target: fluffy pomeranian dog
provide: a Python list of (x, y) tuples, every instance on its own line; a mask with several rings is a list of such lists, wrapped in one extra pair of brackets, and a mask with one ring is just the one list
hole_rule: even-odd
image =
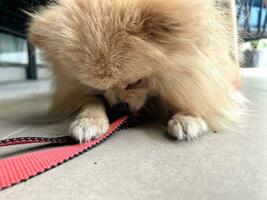
[(123, 103), (129, 107), (130, 111), (134, 112), (144, 108), (145, 104), (149, 104), (149, 99), (156, 98), (166, 112), (168, 119), (166, 123), (168, 133), (179, 140), (190, 140), (195, 139), (208, 130), (227, 128), (231, 124), (239, 119), (243, 98), (236, 88), (236, 84), (240, 81), (240, 77), (236, 44), (237, 38), (235, 27), (233, 0), (199, 0), (195, 1), (181, 0), (60, 0), (33, 13), (28, 35), (31, 42), (42, 50), (46, 61), (52, 63), (54, 75), (54, 91), (52, 111), (57, 116), (62, 118), (70, 116), (75, 117), (69, 128), (69, 134), (81, 142), (91, 140), (106, 132), (110, 126), (102, 96), (112, 106)]

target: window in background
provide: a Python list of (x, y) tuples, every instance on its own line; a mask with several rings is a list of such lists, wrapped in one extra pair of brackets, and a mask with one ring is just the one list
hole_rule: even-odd
[[(2, 33), (0, 33), (0, 82), (19, 81), (27, 80), (26, 79), (25, 67), (28, 65), (27, 41), (25, 39), (6, 34)], [(37, 49), (37, 55), (36, 60), (38, 67), (37, 71), (39, 79), (40, 78), (46, 78), (50, 76), (50, 73), (48, 69), (44, 64), (41, 59), (39, 51)]]
[(237, 0), (237, 10), (239, 26), (239, 30), (243, 39), (245, 42), (242, 44), (241, 49), (245, 54), (245, 62), (244, 67), (267, 67), (267, 30), (266, 32), (267, 24), (267, 0)]
[(3, 63), (10, 63), (23, 64), (27, 64), (28, 62), (27, 49), (27, 45), (26, 40), (21, 38), (15, 37), (14, 36), (1, 33), (0, 34), (0, 62)]

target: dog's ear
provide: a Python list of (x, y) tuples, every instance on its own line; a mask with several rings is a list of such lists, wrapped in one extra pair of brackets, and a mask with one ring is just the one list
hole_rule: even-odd
[(39, 8), (39, 10), (34, 13), (26, 13), (29, 15), (30, 19), (28, 29), (28, 33), (27, 35), (30, 42), (39, 47), (43, 47), (47, 42), (48, 37), (51, 37), (59, 32), (57, 29), (59, 29), (59, 23), (56, 22), (60, 20), (56, 19), (57, 14), (55, 10), (56, 9), (48, 9), (51, 7), (42, 7), (44, 8)]
[(141, 9), (140, 16), (141, 25), (140, 28), (140, 33), (144, 38), (155, 42), (162, 43), (171, 43), (171, 41), (177, 34), (179, 30), (179, 22), (177, 18), (177, 11), (175, 3), (172, 1), (155, 0), (157, 1), (148, 3), (150, 2), (143, 3), (143, 5), (140, 5), (140, 11)]
[(35, 45), (39, 47), (41, 47), (43, 43), (45, 43), (47, 35), (49, 34), (49, 23), (48, 19), (43, 18), (40, 14), (29, 14), (31, 18), (30, 21), (28, 29), (28, 33), (27, 36), (30, 42)]

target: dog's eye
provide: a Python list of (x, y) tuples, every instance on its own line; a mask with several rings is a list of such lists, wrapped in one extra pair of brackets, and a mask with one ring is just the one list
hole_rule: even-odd
[(138, 88), (141, 84), (142, 83), (142, 79), (139, 79), (139, 80), (133, 83), (126, 85), (128, 86), (124, 89), (129, 90)]

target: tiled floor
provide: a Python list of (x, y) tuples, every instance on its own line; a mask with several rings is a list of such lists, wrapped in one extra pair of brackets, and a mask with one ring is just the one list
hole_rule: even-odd
[(52, 82), (47, 79), (41, 79), (43, 80), (33, 81), (29, 81), (11, 82), (13, 83), (8, 82), (4, 83), (0, 82), (0, 101), (26, 97), (27, 98), (41, 94), (46, 94), (50, 91), (51, 83)]
[[(0, 199), (38, 200), (59, 199), (111, 199), (135, 200), (140, 199), (172, 199), (199, 200), (203, 199), (220, 200), (230, 199), (243, 200), (267, 200), (267, 90), (267, 70), (255, 69), (244, 70), (245, 80), (244, 94), (253, 102), (249, 105), (251, 112), (243, 122), (236, 132), (227, 132), (215, 134), (207, 134), (198, 141), (189, 143), (171, 141), (165, 135), (164, 131), (155, 125), (148, 125), (121, 132), (113, 137), (105, 143), (85, 154), (61, 166), (21, 184), (0, 192)], [(66, 125), (48, 125), (43, 117), (49, 105), (48, 95), (36, 95), (28, 98), (0, 101), (0, 138), (14, 137), (30, 135), (65, 135)], [(0, 157), (9, 156), (18, 151), (22, 152), (32, 150), (32, 146), (0, 149)]]

